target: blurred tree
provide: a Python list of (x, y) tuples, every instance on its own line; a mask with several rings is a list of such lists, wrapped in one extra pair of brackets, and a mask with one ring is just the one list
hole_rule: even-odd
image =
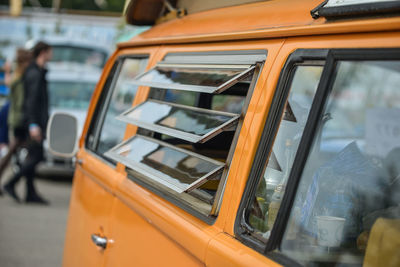
[(32, 38), (33, 36), (32, 27), (30, 23), (27, 23), (26, 26), (25, 30), (26, 36), (28, 40)]
[[(123, 0), (61, 0), (61, 8), (69, 9), (86, 10), (105, 11), (118, 12), (122, 12), (123, 10), (124, 5), (125, 1)], [(40, 0), (41, 2), (46, 0)]]
[(42, 27), (41, 26), (40, 31), (39, 33), (41, 37), (44, 37), (47, 33), (47, 32), (46, 28)]
[(125, 4), (125, 1), (123, 0), (107, 0), (108, 10), (111, 11), (118, 12), (122, 12)]
[(51, 7), (52, 5), (52, 0), (38, 0), (39, 3), (40, 1), (41, 6), (46, 7)]
[(93, 0), (88, 0), (90, 1), (84, 0), (62, 0), (61, 3), (61, 9), (67, 9), (86, 10), (100, 10), (100, 9), (95, 3)]
[(54, 33), (57, 34), (61, 34), (62, 32), (61, 24), (61, 20), (59, 17), (55, 25), (54, 29)]
[[(122, 12), (125, 4), (125, 0), (61, 0), (61, 9), (85, 10), (96, 11), (121, 12)], [(53, 0), (25, 0), (23, 5), (28, 7), (37, 6), (45, 7), (50, 8), (53, 4)], [(4, 5), (9, 6), (11, 0), (0, 0), (0, 5)]]

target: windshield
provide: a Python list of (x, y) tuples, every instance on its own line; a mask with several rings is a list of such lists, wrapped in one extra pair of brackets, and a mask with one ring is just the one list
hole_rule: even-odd
[(103, 51), (92, 48), (88, 48), (69, 46), (61, 46), (53, 45), (52, 48), (53, 51), (52, 62), (71, 62), (89, 65), (101, 68), (103, 67), (106, 61), (107, 57), (107, 53)]
[(96, 85), (94, 82), (85, 82), (63, 81), (49, 81), (50, 106), (53, 108), (72, 108), (76, 109), (85, 110), (88, 108), (91, 97), (92, 94)]

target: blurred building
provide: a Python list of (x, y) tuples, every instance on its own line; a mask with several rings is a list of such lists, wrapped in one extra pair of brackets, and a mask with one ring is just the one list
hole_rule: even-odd
[(65, 38), (65, 40), (76, 40), (90, 44), (103, 47), (110, 51), (113, 50), (116, 43), (130, 38), (138, 34), (147, 29), (147, 27), (136, 27), (125, 24), (123, 18), (117, 17), (73, 14), (53, 13), (51, 9), (39, 8), (41, 9), (24, 8), (20, 16), (16, 17), (9, 16), (9, 6), (0, 6), (0, 58), (5, 58), (10, 60), (14, 57), (15, 47), (24, 47), (31, 38), (35, 40), (44, 39)]

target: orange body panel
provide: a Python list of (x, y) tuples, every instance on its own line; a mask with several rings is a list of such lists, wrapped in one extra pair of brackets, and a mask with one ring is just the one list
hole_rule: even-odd
[[(110, 235), (113, 239), (113, 244), (108, 248), (110, 252), (106, 259), (105, 266), (175, 266), (203, 266), (203, 262), (190, 253), (171, 238), (159, 231), (155, 226), (159, 221), (151, 222), (151, 216), (138, 215), (135, 209), (118, 199), (114, 205), (112, 215), (112, 227)], [(207, 244), (204, 239), (203, 249), (198, 243), (194, 251), (199, 251), (204, 253)], [(180, 229), (169, 229), (176, 234), (179, 237), (183, 231)], [(199, 241), (192, 238), (192, 243)], [(186, 235), (186, 238), (190, 238), (190, 235)], [(180, 230), (181, 232), (177, 233)]]
[(286, 26), (307, 25), (315, 23), (315, 20), (309, 15), (309, 11), (321, 3), (321, 0), (291, 1), (293, 0), (282, 0), (280, 1), (272, 1), (258, 2), (250, 4), (216, 9), (197, 13), (155, 26), (152, 30), (142, 34), (139, 38), (148, 39), (155, 37), (161, 38), (165, 37), (188, 36), (193, 35), (216, 34), (225, 32), (230, 33), (267, 28), (274, 28)]
[[(110, 246), (110, 253), (106, 260), (105, 266), (129, 266), (133, 263), (137, 266), (203, 266), (204, 254), (201, 260), (189, 251), (193, 251), (205, 254), (206, 247), (210, 237), (206, 234), (202, 241), (197, 238), (195, 233), (187, 231), (183, 226), (174, 228), (170, 226), (169, 232), (176, 235), (171, 237), (158, 229), (157, 225), (160, 219), (156, 214), (142, 214), (126, 202), (118, 199), (114, 205), (112, 216), (112, 227), (110, 237), (111, 235), (115, 243)], [(174, 238), (185, 238), (192, 241), (187, 243), (191, 243), (194, 248), (187, 248), (180, 245), (181, 242), (176, 242)], [(149, 219), (153, 217), (156, 219), (154, 222)], [(182, 235), (183, 231), (189, 234)], [(201, 232), (200, 228), (197, 232)]]
[[(104, 259), (104, 251), (99, 249), (92, 244), (90, 237), (91, 234), (97, 234), (104, 236), (108, 234), (107, 230), (109, 227), (109, 215), (111, 211), (114, 196), (104, 189), (108, 187), (101, 186), (96, 178), (90, 178), (94, 175), (89, 174), (80, 167), (77, 167), (74, 178), (74, 183), (70, 203), (70, 210), (68, 220), (68, 224), (65, 241), (63, 262), (63, 266), (102, 266)], [(86, 161), (89, 158), (83, 157)], [(104, 169), (103, 167), (98, 169)]]
[[(204, 261), (207, 245), (210, 240), (217, 232), (215, 228), (190, 215), (172, 204), (159, 197), (126, 179), (120, 186), (117, 192), (117, 198), (143, 219), (150, 225), (160, 233), (171, 240), (175, 240), (175, 245), (178, 245), (189, 254), (191, 254), (200, 261)], [(141, 244), (131, 244), (140, 248)], [(113, 230), (118, 232), (121, 230), (114, 228)], [(123, 216), (116, 213), (115, 217)], [(133, 228), (132, 231), (138, 231)]]
[(206, 265), (211, 267), (222, 266), (229, 266), (233, 267), (246, 266), (255, 266), (253, 267), (261, 266), (276, 267), (280, 265), (248, 247), (245, 246), (231, 236), (223, 233), (220, 233), (210, 244), (209, 249), (207, 257)]
[[(227, 8), (203, 12), (159, 25), (129, 42), (120, 45), (107, 64), (92, 99), (80, 144), (81, 151), (77, 157), (84, 162), (76, 171), (69, 215), (64, 256), (64, 266), (235, 266), (279, 266), (271, 260), (235, 239), (234, 228), (237, 213), (276, 88), (280, 73), (289, 55), (298, 48), (355, 48), (400, 47), (400, 17), (353, 20), (329, 23), (323, 19), (313, 20), (309, 14), (310, 10), (319, 4), (321, 0), (298, 1), (282, 0)], [(169, 53), (180, 52), (233, 51), (241, 50), (268, 50), (267, 59), (261, 72), (245, 117), (231, 165), (220, 211), (215, 223), (210, 225), (148, 190), (128, 179), (123, 165), (119, 163), (115, 168), (106, 164), (99, 158), (84, 149), (85, 137), (103, 86), (115, 60), (121, 55), (149, 55), (148, 70)], [(89, 239), (88, 233), (99, 233), (113, 240), (105, 251), (97, 249)], [(133, 105), (146, 101), (149, 91), (149, 87), (139, 87)], [(125, 133), (125, 140), (135, 134), (137, 127), (129, 125)]]

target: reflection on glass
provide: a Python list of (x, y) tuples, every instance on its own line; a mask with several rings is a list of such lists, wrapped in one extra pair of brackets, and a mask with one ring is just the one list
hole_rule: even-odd
[(198, 86), (206, 86), (217, 87), (232, 79), (237, 75), (241, 73), (247, 69), (201, 69), (189, 68), (167, 67), (156, 67), (139, 78), (139, 81), (156, 83), (169, 84), (193, 85)]
[(133, 78), (142, 72), (143, 72), (147, 64), (147, 59), (139, 59), (129, 58), (124, 60), (114, 88), (110, 88), (113, 90), (111, 100), (109, 106), (103, 107), (107, 109), (103, 126), (101, 131), (100, 140), (98, 148), (98, 152), (103, 153), (122, 141), (126, 127), (125, 123), (115, 119), (115, 117), (132, 106), (132, 103), (138, 86), (131, 84), (130, 82)]
[(394, 259), (398, 259), (398, 243), (400, 232), (400, 96), (398, 88), (400, 81), (400, 61), (372, 61), (356, 62), (344, 61), (338, 63), (336, 78), (326, 106), (323, 112), (325, 120), (321, 120), (303, 171), (293, 207), (281, 247), (283, 253), (307, 266), (348, 266), (375, 265), (373, 259), (383, 254), (379, 266), (388, 266)]
[(265, 238), (269, 236), (276, 219), (277, 215), (285, 190), (286, 185), (293, 163), (304, 129), (315, 93), (322, 73), (323, 66), (298, 66), (295, 71), (288, 98), (286, 103), (285, 108), (269, 159), (263, 176), (260, 180), (256, 195), (256, 200), (253, 205), (252, 209), (252, 213), (249, 218), (250, 224), (256, 229), (257, 233), (261, 235)]
[(221, 111), (239, 114), (241, 113), (243, 105), (245, 100), (245, 96), (228, 95), (213, 95), (212, 99), (212, 103), (211, 106), (213, 110)]
[(130, 163), (135, 165), (134, 169), (140, 172), (141, 169), (163, 179), (184, 191), (186, 189), (193, 183), (207, 175), (213, 173), (221, 168), (221, 164), (217, 164), (215, 163), (185, 152), (153, 141), (151, 139), (142, 137), (137, 135), (114, 152), (123, 157), (127, 160), (127, 165), (129, 168)]
[(225, 123), (232, 119), (232, 116), (221, 115), (199, 110), (195, 110), (179, 106), (175, 106), (163, 103), (151, 101), (147, 101), (134, 108), (131, 112), (125, 114), (124, 117), (166, 127), (201, 136), (206, 134), (221, 126)]
[(186, 91), (173, 90), (167, 89), (169, 90), (165, 90), (164, 101), (183, 105), (192, 106), (196, 106), (196, 101), (198, 97), (199, 93), (198, 92)]

